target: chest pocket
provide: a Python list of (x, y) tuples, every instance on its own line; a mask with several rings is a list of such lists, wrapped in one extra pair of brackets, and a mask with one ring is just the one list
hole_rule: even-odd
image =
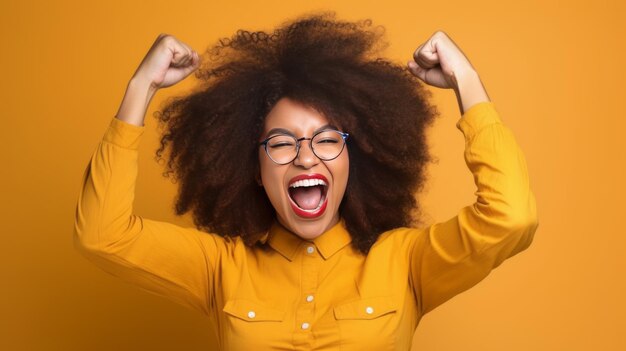
[(285, 342), (289, 332), (285, 329), (284, 319), (286, 311), (280, 308), (273, 307), (257, 301), (240, 299), (228, 300), (223, 309), (225, 313), (224, 328), (224, 349), (231, 350), (263, 350), (278, 346)]
[(394, 350), (395, 340), (397, 334), (399, 321), (396, 303), (392, 296), (385, 297), (367, 298), (342, 304), (334, 307), (333, 311), (335, 319), (338, 325), (342, 344), (342, 350)]
[(248, 322), (265, 322), (272, 321), (279, 322), (283, 320), (285, 312), (283, 310), (267, 306), (255, 301), (247, 300), (229, 300), (224, 307), (223, 311), (232, 316)]
[(374, 298), (364, 299), (347, 303), (334, 307), (334, 315), (337, 320), (361, 319), (374, 319), (389, 313), (394, 313), (396, 309), (395, 305), (390, 297), (378, 297)]

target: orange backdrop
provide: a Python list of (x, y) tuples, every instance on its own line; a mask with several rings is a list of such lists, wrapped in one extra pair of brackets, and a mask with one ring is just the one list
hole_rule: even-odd
[[(281, 22), (312, 10), (335, 10), (339, 19), (354, 20), (368, 18), (387, 28), (388, 58), (404, 64), (419, 44), (440, 28), (449, 34), (463, 50), (478, 71), (505, 124), (511, 128), (526, 155), (533, 189), (538, 200), (539, 226), (533, 246), (501, 265), (483, 282), (427, 315), (415, 333), (414, 350), (626, 350), (625, 328), (626, 304), (626, 233), (624, 229), (625, 129), (624, 105), (626, 8), (623, 1), (469, 1), (230, 1), (219, 4), (215, 1), (42, 1), (38, 3), (3, 0), (0, 6), (2, 93), (2, 149), (2, 223), (0, 350), (113, 350), (164, 349), (207, 350), (214, 348), (208, 318), (120, 281), (96, 268), (73, 249), (72, 234), (75, 207), (83, 173), (89, 158), (118, 107), (129, 79), (159, 32), (171, 33), (199, 51), (240, 29), (270, 30)], [(430, 166), (430, 182), (422, 198), (431, 221), (443, 221), (474, 200), (474, 183), (463, 159), (463, 135), (453, 126), (460, 116), (454, 92), (431, 88), (442, 116), (430, 131), (431, 146), (440, 163)], [(175, 218), (172, 207), (176, 187), (161, 175), (162, 167), (153, 160), (159, 137), (153, 113), (165, 98), (186, 91), (195, 82), (190, 77), (183, 84), (158, 92), (146, 119), (147, 130), (140, 148), (140, 164), (135, 209), (138, 215), (191, 226), (190, 218)]]

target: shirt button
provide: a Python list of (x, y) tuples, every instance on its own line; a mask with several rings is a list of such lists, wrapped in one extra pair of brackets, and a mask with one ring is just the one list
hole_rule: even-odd
[(253, 317), (254, 319), (256, 315), (254, 311), (249, 311), (247, 315), (248, 315), (248, 317), (252, 319)]
[(312, 302), (314, 300), (314, 296), (313, 295), (309, 295), (306, 297), (306, 301), (308, 302)]
[(304, 322), (303, 324), (302, 322), (301, 328), (304, 330), (308, 329), (310, 327), (309, 323)]
[(367, 308), (366, 306), (366, 310), (365, 310), (367, 314), (371, 314), (375, 311), (374, 310), (373, 308), (368, 306)]
[(315, 249), (313, 246), (308, 246), (306, 249), (307, 253), (312, 254), (314, 253)]

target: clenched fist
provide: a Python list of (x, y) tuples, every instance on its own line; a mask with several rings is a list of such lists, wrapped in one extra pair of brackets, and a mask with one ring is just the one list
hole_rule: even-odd
[(199, 55), (187, 45), (173, 36), (165, 34), (160, 34), (157, 38), (132, 77), (150, 84), (151, 88), (156, 90), (162, 88), (168, 87), (177, 83), (182, 80), (199, 67), (200, 61)]
[(125, 94), (117, 114), (116, 118), (128, 123), (143, 127), (145, 114), (152, 98), (159, 89), (178, 83), (198, 68), (200, 64), (200, 58), (197, 53), (184, 43), (170, 35), (160, 34), (151, 47), (130, 80)]
[(454, 89), (458, 88), (457, 76), (474, 70), (470, 62), (460, 49), (447, 34), (441, 31), (437, 31), (425, 42), (416, 49), (413, 55), (414, 61), (408, 61), (408, 67), (412, 73), (426, 83), (433, 86), (441, 88), (450, 88)]
[(476, 71), (462, 51), (447, 34), (442, 31), (436, 31), (430, 38), (416, 49), (413, 55), (413, 61), (408, 61), (407, 65), (410, 72), (428, 85), (446, 89), (454, 89), (461, 114), (477, 103), (491, 101)]

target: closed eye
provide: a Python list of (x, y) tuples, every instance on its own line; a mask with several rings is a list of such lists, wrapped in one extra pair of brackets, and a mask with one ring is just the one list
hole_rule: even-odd
[(269, 144), (269, 147), (272, 148), (280, 148), (289, 147), (293, 147), (293, 144), (291, 143), (278, 143), (276, 144)]
[(317, 141), (318, 144), (323, 143), (338, 143), (338, 140), (336, 139), (325, 139)]

